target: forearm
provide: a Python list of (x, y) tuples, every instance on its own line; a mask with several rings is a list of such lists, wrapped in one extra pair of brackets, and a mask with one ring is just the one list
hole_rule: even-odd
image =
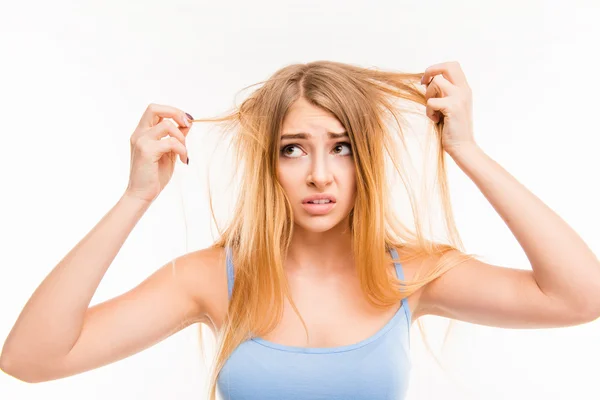
[(458, 166), (469, 176), (505, 222), (523, 249), (530, 262), (537, 284), (546, 295), (564, 302), (579, 310), (590, 308), (596, 312), (600, 303), (600, 261), (574, 230), (551, 209), (474, 144), (451, 154)]
[(124, 195), (90, 232), (59, 262), (36, 289), (26, 304), (6, 340), (3, 349), (3, 357), (14, 359), (25, 357), (34, 357), (38, 360), (62, 355), (67, 353), (76, 341), (80, 334), (85, 314), (96, 290), (105, 273), (134, 227), (147, 209), (149, 204)]

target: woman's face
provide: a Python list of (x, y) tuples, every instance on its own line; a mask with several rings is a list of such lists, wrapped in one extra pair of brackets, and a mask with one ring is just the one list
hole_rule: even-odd
[[(352, 150), (348, 137), (342, 124), (330, 113), (307, 102), (303, 97), (292, 105), (284, 119), (281, 134), (281, 142), (278, 166), (278, 178), (292, 204), (296, 225), (306, 230), (314, 232), (324, 232), (336, 226), (341, 222), (348, 223), (347, 218), (354, 205), (356, 188), (354, 164)], [(306, 202), (314, 195), (327, 195), (332, 199), (330, 204), (310, 204)]]

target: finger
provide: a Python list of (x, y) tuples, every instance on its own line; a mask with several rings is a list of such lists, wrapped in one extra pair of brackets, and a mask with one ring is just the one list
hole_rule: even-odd
[[(459, 89), (447, 80), (441, 75), (435, 75), (427, 87), (425, 95), (426, 102), (427, 101), (434, 98), (438, 98), (443, 99), (449, 96), (455, 95)], [(426, 113), (429, 118), (437, 124), (439, 122), (443, 115), (442, 113), (429, 107), (426, 109)]]
[[(191, 128), (191, 124), (192, 125), (191, 123), (189, 127), (185, 126), (178, 125), (178, 129), (185, 135), (183, 136), (187, 136), (187, 134)], [(157, 125), (165, 119), (163, 117), (159, 117), (158, 120), (158, 122), (154, 125)], [(195, 122), (193, 121), (192, 121), (190, 122)]]
[(431, 81), (428, 85), (425, 95), (426, 100), (430, 98), (437, 97), (443, 97), (456, 94), (459, 89), (441, 75), (436, 75)]
[(183, 111), (177, 108), (165, 105), (155, 104), (150, 104), (145, 111), (142, 116), (139, 123), (140, 127), (148, 128), (154, 126), (163, 120), (163, 118), (172, 118), (180, 127), (190, 127), (192, 122), (193, 118)]
[(467, 81), (463, 71), (458, 62), (448, 62), (446, 63), (436, 64), (431, 66), (426, 69), (422, 78), (421, 83), (424, 84), (428, 84), (432, 78), (436, 75), (441, 75), (453, 84), (457, 86), (467, 86)]
[(184, 133), (180, 130), (169, 120), (163, 120), (163, 121), (146, 132), (145, 136), (149, 137), (156, 140), (160, 139), (168, 135), (175, 138), (179, 141), (185, 146), (185, 137)]
[(449, 98), (431, 98), (427, 100), (426, 114), (435, 124), (439, 123), (442, 117), (447, 109), (449, 105)]
[(177, 139), (171, 137), (157, 142), (156, 143), (157, 149), (155, 161), (159, 160), (162, 156), (164, 154), (171, 152), (178, 154), (181, 161), (187, 164), (188, 160), (188, 153), (186, 147), (180, 143)]

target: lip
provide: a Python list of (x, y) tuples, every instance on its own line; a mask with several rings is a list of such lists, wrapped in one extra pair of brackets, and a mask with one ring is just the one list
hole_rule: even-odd
[(335, 207), (336, 203), (335, 202), (331, 202), (326, 204), (321, 204), (303, 203), (302, 206), (309, 214), (314, 215), (324, 215), (328, 213)]
[(331, 204), (336, 202), (335, 196), (328, 194), (315, 194), (317, 195), (312, 195), (304, 198), (302, 201), (303, 204), (309, 203), (307, 202), (317, 200), (327, 199), (331, 201), (330, 205)]

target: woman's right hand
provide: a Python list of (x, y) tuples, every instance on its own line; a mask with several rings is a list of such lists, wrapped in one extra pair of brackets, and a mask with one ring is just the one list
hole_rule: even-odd
[[(186, 113), (176, 108), (164, 105), (150, 104), (142, 116), (138, 125), (131, 137), (131, 158), (129, 182), (125, 194), (150, 203), (154, 201), (172, 177), (176, 157), (179, 156), (182, 162), (188, 164), (188, 156), (185, 141), (186, 136), (192, 124), (192, 118)], [(170, 118), (177, 123), (178, 127), (166, 118)]]

